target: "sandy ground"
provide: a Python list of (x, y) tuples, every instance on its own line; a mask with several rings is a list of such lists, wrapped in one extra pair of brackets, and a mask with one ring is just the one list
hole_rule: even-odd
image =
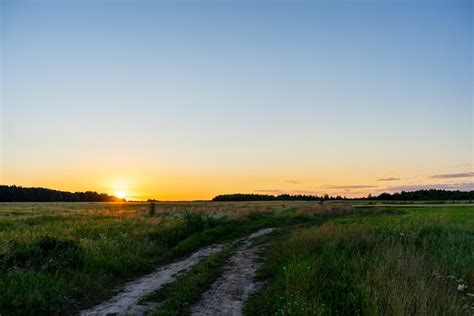
[[(210, 290), (204, 293), (201, 301), (193, 307), (192, 312), (196, 315), (240, 315), (243, 303), (248, 296), (256, 287), (252, 280), (255, 273), (260, 264), (257, 261), (259, 247), (252, 247), (252, 240), (271, 232), (273, 228), (260, 230), (236, 242), (240, 244), (235, 253), (224, 267), (224, 274), (213, 285)], [(178, 275), (188, 271), (203, 259), (224, 249), (227, 245), (221, 244), (215, 244), (208, 247), (200, 249), (188, 257), (178, 261), (162, 266), (152, 273), (130, 282), (125, 285), (116, 296), (92, 308), (80, 312), (80, 316), (95, 316), (111, 314), (118, 315), (142, 315), (156, 307), (156, 303), (138, 304), (139, 300), (162, 287), (163, 285), (174, 281)]]
[(258, 253), (260, 249), (258, 246), (252, 247), (252, 239), (269, 233), (274, 229), (268, 228), (257, 232), (248, 237), (229, 260), (224, 269), (223, 275), (214, 283), (208, 291), (204, 292), (200, 301), (191, 308), (191, 315), (241, 315), (243, 304), (250, 294), (257, 289), (258, 285), (253, 282), (254, 275), (261, 264)]

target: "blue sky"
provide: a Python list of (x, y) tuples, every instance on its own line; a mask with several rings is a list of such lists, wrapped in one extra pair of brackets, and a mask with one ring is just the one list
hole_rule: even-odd
[[(265, 191), (365, 194), (392, 187), (437, 185), (472, 189), (473, 134), (472, 89), (472, 3), (467, 1), (145, 1), (2, 1), (2, 55), (2, 154), (1, 183), (46, 186), (70, 190), (95, 189), (102, 191), (125, 190), (136, 196), (157, 196), (171, 199), (208, 198), (217, 193)], [(433, 174), (467, 174), (464, 178), (432, 178)], [(395, 177), (400, 180), (376, 181)]]

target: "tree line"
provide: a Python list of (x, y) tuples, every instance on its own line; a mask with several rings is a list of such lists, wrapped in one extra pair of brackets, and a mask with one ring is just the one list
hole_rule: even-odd
[(121, 199), (107, 194), (94, 192), (95, 191), (77, 192), (71, 192), (55, 190), (37, 187), (38, 188), (28, 188), (12, 185), (13, 186), (0, 185), (0, 202), (125, 202), (125, 199)]
[(474, 191), (461, 191), (457, 190), (455, 191), (432, 189), (426, 189), (428, 190), (406, 191), (402, 191), (398, 193), (383, 193), (377, 196), (369, 196), (365, 199), (372, 200), (394, 200), (413, 201), (436, 200), (474, 200)]
[(370, 195), (366, 197), (356, 198), (348, 198), (340, 196), (330, 196), (327, 194), (321, 196), (313, 195), (297, 195), (283, 194), (279, 195), (261, 194), (244, 194), (240, 193), (236, 194), (229, 194), (219, 195), (213, 198), (212, 201), (314, 201), (337, 200), (370, 200), (391, 201), (395, 200), (404, 201), (418, 201), (455, 200), (474, 200), (474, 191), (455, 191), (432, 189), (428, 190), (406, 191), (391, 194), (389, 193), (383, 193), (376, 196)]
[[(211, 201), (315, 201), (338, 200), (368, 200), (391, 201), (411, 201), (474, 200), (474, 191), (455, 191), (432, 189), (427, 190), (405, 191), (397, 193), (383, 193), (376, 196), (369, 195), (368, 197), (356, 198), (347, 198), (342, 196), (316, 195), (300, 195), (282, 194), (278, 195), (262, 194), (225, 194), (214, 197)], [(17, 186), (0, 185), (0, 202), (124, 202), (125, 200), (106, 194), (92, 191), (80, 192), (69, 192), (37, 187), (38, 188), (28, 188)]]
[(327, 195), (322, 196), (312, 195), (298, 195), (282, 194), (278, 195), (260, 194), (245, 194), (240, 193), (236, 194), (227, 194), (219, 195), (213, 198), (212, 201), (311, 201), (330, 200), (334, 200), (338, 199), (340, 200), (347, 198), (339, 196), (334, 197)]

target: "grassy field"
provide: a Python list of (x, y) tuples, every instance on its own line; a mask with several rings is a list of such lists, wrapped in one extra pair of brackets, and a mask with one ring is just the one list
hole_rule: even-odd
[[(241, 202), (235, 203), (178, 202), (174, 203), (156, 203), (153, 208), (147, 203), (20, 203), (0, 204), (0, 315), (70, 314), (110, 297), (114, 287), (151, 271), (159, 265), (184, 255), (211, 243), (234, 240), (264, 227), (278, 227), (277, 233), (267, 240), (266, 261), (258, 272), (258, 278), (265, 281), (265, 285), (250, 298), (244, 309), (248, 315), (383, 314), (438, 314), (469, 315), (473, 313), (474, 273), (474, 206), (467, 204), (452, 204), (380, 205), (356, 203), (352, 206), (336, 204), (319, 205), (313, 202)], [(154, 313), (167, 316), (175, 311), (187, 312), (186, 304), (199, 298), (200, 294), (217, 276), (231, 249), (205, 260), (175, 282), (163, 288), (154, 298), (165, 303), (162, 309)]]
[[(372, 213), (370, 208), (358, 207), (356, 214), (341, 216), (320, 226), (299, 230), (293, 233), (291, 238), (276, 242), (269, 251), (267, 260), (260, 272), (259, 278), (268, 280), (267, 285), (248, 302), (246, 312), (253, 315), (334, 315), (338, 314), (385, 315), (473, 315), (473, 289), (474, 281), (474, 208), (470, 206), (454, 206), (434, 207), (425, 205), (413, 207), (383, 207)], [(307, 207), (305, 213), (317, 213), (321, 211), (318, 207)]]

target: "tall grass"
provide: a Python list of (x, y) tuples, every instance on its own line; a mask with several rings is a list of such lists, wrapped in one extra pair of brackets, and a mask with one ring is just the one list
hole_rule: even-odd
[(472, 274), (474, 270), (474, 253), (471, 248), (474, 243), (474, 233), (472, 227), (457, 226), (447, 223), (428, 223), (424, 221), (416, 221), (404, 226), (402, 231), (392, 226), (359, 224), (346, 225), (335, 223), (327, 223), (321, 227), (304, 230), (297, 233), (289, 240), (282, 241), (274, 246), (264, 267), (260, 272), (260, 277), (269, 280), (269, 284), (251, 298), (246, 307), (246, 314), (253, 315), (357, 315), (467, 315), (472, 312), (471, 305), (474, 301), (465, 291), (457, 291), (459, 284), (467, 285), (471, 290), (474, 285)]

